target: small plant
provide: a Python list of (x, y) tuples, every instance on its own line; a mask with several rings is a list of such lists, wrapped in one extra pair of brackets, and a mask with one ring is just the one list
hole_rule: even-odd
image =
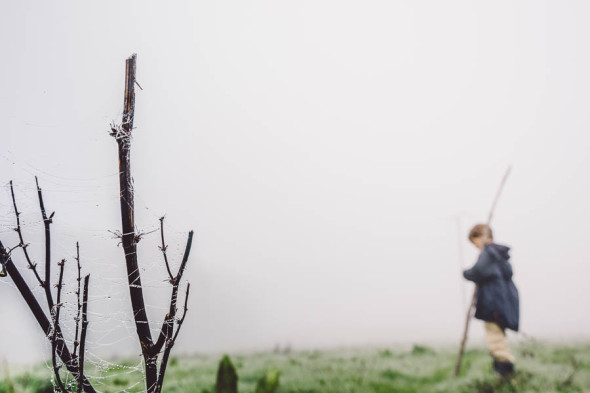
[(277, 369), (273, 369), (268, 371), (265, 375), (258, 380), (256, 388), (255, 393), (274, 393), (278, 388), (280, 384), (280, 373)]
[(237, 390), (238, 376), (236, 370), (230, 359), (228, 355), (224, 355), (222, 359), (219, 364), (215, 389), (217, 393), (237, 393), (238, 389)]
[(556, 388), (561, 392), (580, 391), (574, 383), (574, 377), (577, 371), (580, 369), (581, 365), (579, 361), (574, 357), (576, 356), (570, 355), (569, 360), (572, 367), (571, 371), (566, 378), (562, 381), (558, 382)]
[(432, 355), (436, 353), (434, 350), (426, 346), (418, 345), (414, 345), (412, 349), (412, 355)]

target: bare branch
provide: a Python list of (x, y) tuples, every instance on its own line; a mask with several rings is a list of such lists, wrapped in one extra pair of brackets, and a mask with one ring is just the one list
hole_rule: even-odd
[(121, 219), (122, 227), (122, 236), (121, 240), (124, 252), (128, 277), (130, 297), (137, 335), (141, 347), (145, 365), (145, 374), (147, 393), (153, 393), (158, 377), (157, 359), (150, 356), (153, 341), (149, 322), (146, 311), (137, 253), (137, 240), (134, 222), (134, 198), (133, 181), (131, 175), (130, 155), (131, 135), (133, 128), (135, 101), (136, 54), (132, 54), (126, 61), (124, 109), (121, 127), (112, 126), (111, 135), (115, 137), (118, 147)]
[(178, 271), (177, 275), (174, 280), (176, 285), (178, 285), (178, 284), (182, 278), (191, 249), (194, 231), (190, 231), (188, 235), (187, 243), (185, 248), (185, 252), (184, 252), (182, 261)]
[(184, 308), (182, 317), (177, 321), (178, 326), (177, 328), (171, 344), (173, 345), (175, 342), (179, 333), (186, 316), (188, 309), (188, 301), (190, 290), (190, 283), (188, 283), (185, 298)]
[(151, 349), (150, 354), (154, 355), (160, 352), (163, 346), (173, 333), (174, 320), (176, 316), (177, 309), (176, 305), (177, 301), (179, 285), (185, 270), (191, 248), (194, 231), (190, 231), (188, 237), (186, 246), (182, 261), (177, 274), (171, 281), (173, 287), (172, 290), (169, 310), (165, 317), (158, 339)]
[(166, 346), (162, 358), (157, 385), (155, 393), (159, 393), (162, 391), (163, 381), (165, 374), (170, 354), (186, 316), (188, 309), (188, 301), (190, 290), (190, 283), (188, 283), (187, 286), (185, 298), (184, 309), (183, 314), (180, 320), (178, 320), (178, 326), (174, 335), (174, 336), (166, 341)]
[(52, 311), (53, 325), (53, 334), (51, 339), (52, 349), (52, 361), (53, 369), (56, 380), (57, 386), (59, 391), (63, 393), (67, 393), (66, 389), (59, 373), (59, 368), (60, 368), (57, 364), (57, 341), (62, 340), (62, 336), (58, 337), (59, 324), (61, 304), (61, 297), (63, 281), (63, 276), (65, 264), (65, 260), (61, 260), (58, 264), (60, 270), (58, 284), (56, 285), (57, 289), (57, 303)]
[[(6, 254), (6, 250), (0, 240), (0, 257), (5, 260), (6, 271), (14, 283), (45, 335), (49, 338), (52, 331), (52, 325), (42, 309), (35, 296), (30, 289), (9, 255)], [(69, 372), (75, 375), (78, 375), (78, 368), (74, 366), (75, 363), (67, 347), (65, 346), (62, 334), (59, 328), (57, 330), (57, 345), (56, 352), (62, 360)], [(84, 391), (87, 393), (97, 393), (84, 375), (83, 377), (84, 381)]]
[(90, 275), (86, 275), (84, 279), (84, 292), (83, 296), (82, 317), (82, 326), (78, 359), (78, 364), (79, 368), (78, 375), (78, 388), (77, 392), (80, 393), (85, 384), (89, 383), (83, 379), (84, 371), (85, 348), (86, 340), (86, 336), (88, 324), (87, 315), (88, 293), (88, 287)]
[(178, 287), (183, 275), (191, 248), (193, 232), (189, 232), (189, 240), (177, 275), (173, 276), (168, 259), (163, 226), (164, 217), (160, 218), (161, 249), (172, 288), (169, 310), (164, 319), (157, 342), (153, 341), (149, 322), (146, 311), (137, 253), (137, 244), (141, 238), (142, 234), (136, 232), (134, 220), (134, 198), (133, 181), (131, 175), (130, 150), (134, 119), (135, 101), (135, 91), (136, 55), (134, 54), (126, 60), (124, 107), (121, 125), (111, 124), (111, 134), (118, 144), (120, 201), (122, 229), (119, 235), (123, 246), (128, 277), (131, 304), (135, 322), (137, 335), (141, 346), (145, 369), (145, 383), (147, 393), (154, 393), (159, 392), (164, 375), (169, 349), (165, 358), (160, 365), (160, 374), (158, 368), (158, 358), (163, 345), (169, 346), (171, 338), (174, 332), (174, 323), (176, 316), (176, 305), (178, 293)]
[(80, 257), (79, 244), (80, 243), (76, 242), (76, 258), (78, 271), (77, 284), (77, 289), (76, 293), (77, 297), (77, 315), (75, 319), (75, 336), (73, 350), (72, 355), (75, 359), (77, 355), (77, 348), (79, 344), (79, 333), (81, 310), (81, 270)]
[(14, 209), (16, 217), (17, 225), (15, 229), (19, 237), (20, 242), (19, 246), (22, 247), (25, 258), (28, 264), (28, 267), (32, 270), (40, 285), (40, 286), (44, 287), (45, 286), (43, 281), (39, 275), (36, 268), (36, 264), (32, 262), (29, 255), (27, 250), (28, 244), (25, 244), (23, 239), (21, 227), (20, 222), (20, 213), (17, 208), (14, 191), (13, 184), (10, 180), (10, 187), (13, 204)]
[(161, 239), (162, 245), (160, 248), (161, 252), (162, 251), (165, 263), (170, 279), (171, 283), (174, 279), (174, 277), (172, 274), (168, 260), (166, 251), (168, 246), (165, 244), (164, 231), (164, 227), (163, 223), (165, 218), (164, 216), (159, 219), (160, 221), (160, 225)]
[(52, 221), (53, 214), (48, 218), (45, 210), (41, 188), (39, 186), (37, 177), (35, 177), (37, 187), (40, 209), (41, 211), (45, 229), (45, 279), (44, 284), (45, 293), (49, 308), (51, 310), (53, 309), (54, 305), (50, 284), (50, 278), (51, 266), (50, 262), (51, 256), (51, 238), (50, 225)]

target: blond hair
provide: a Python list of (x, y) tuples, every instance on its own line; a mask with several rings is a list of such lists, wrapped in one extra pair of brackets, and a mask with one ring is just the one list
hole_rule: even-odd
[(489, 225), (485, 224), (477, 224), (471, 229), (469, 233), (468, 238), (472, 243), (475, 239), (485, 235), (486, 236), (488, 240), (493, 240), (493, 234), (492, 230)]

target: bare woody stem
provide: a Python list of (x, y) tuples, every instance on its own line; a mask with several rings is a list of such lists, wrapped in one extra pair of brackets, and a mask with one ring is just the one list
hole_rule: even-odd
[(72, 354), (75, 359), (77, 355), (77, 349), (79, 345), (79, 333), (81, 310), (82, 305), (81, 302), (81, 270), (80, 257), (79, 244), (80, 243), (76, 242), (76, 257), (78, 274), (77, 279), (77, 288), (76, 292), (77, 298), (77, 314), (75, 320), (75, 335), (73, 349)]
[(45, 293), (49, 308), (51, 310), (53, 309), (54, 305), (50, 284), (50, 280), (51, 266), (50, 262), (51, 256), (51, 236), (50, 225), (52, 222), (53, 213), (49, 218), (47, 217), (44, 205), (42, 191), (38, 183), (37, 177), (35, 177), (37, 188), (40, 208), (44, 224), (45, 232), (45, 278), (44, 285)]
[(15, 197), (13, 185), (13, 181), (10, 181), (10, 187), (12, 200), (15, 213), (17, 226), (15, 229), (19, 237), (19, 246), (22, 247), (24, 255), (29, 267), (33, 272), (35, 276), (41, 287), (44, 287), (44, 283), (38, 273), (36, 268), (36, 264), (32, 262), (27, 250), (28, 246), (24, 241), (21, 228), (20, 219), (20, 214), (21, 214), (18, 210)]
[(62, 340), (61, 336), (58, 338), (58, 331), (60, 315), (61, 303), (61, 297), (63, 281), (63, 276), (65, 264), (65, 260), (63, 260), (58, 263), (60, 270), (58, 284), (56, 285), (57, 289), (57, 303), (51, 311), (53, 320), (53, 332), (51, 340), (52, 346), (52, 361), (53, 369), (57, 385), (60, 392), (65, 393), (67, 392), (60, 375), (59, 371), (59, 367), (57, 363), (57, 350), (58, 340)]
[(119, 162), (120, 197), (122, 227), (122, 243), (125, 255), (131, 301), (138, 337), (143, 351), (148, 349), (152, 345), (152, 341), (145, 306), (139, 267), (137, 257), (136, 236), (134, 222), (134, 193), (131, 176), (130, 153), (131, 134), (133, 127), (135, 99), (134, 87), (136, 66), (136, 54), (126, 60), (126, 75), (124, 108), (122, 128), (122, 133), (115, 136), (118, 144)]
[(85, 383), (88, 383), (83, 379), (84, 371), (85, 347), (87, 330), (88, 324), (87, 314), (88, 296), (88, 287), (90, 275), (86, 275), (84, 279), (84, 291), (83, 295), (82, 316), (82, 327), (81, 332), (79, 352), (78, 361), (79, 368), (78, 373), (78, 387), (77, 392), (81, 393), (83, 387), (86, 388)]
[[(169, 310), (164, 319), (157, 342), (153, 341), (146, 310), (137, 255), (137, 245), (138, 237), (136, 233), (134, 221), (134, 192), (130, 161), (130, 147), (133, 128), (135, 104), (135, 88), (136, 55), (134, 54), (126, 60), (125, 94), (124, 99), (124, 112), (121, 126), (111, 126), (111, 134), (116, 140), (118, 145), (119, 167), (120, 199), (122, 228), (121, 241), (124, 250), (129, 286), (130, 295), (137, 333), (141, 348), (145, 366), (145, 380), (147, 393), (158, 393), (161, 389), (161, 384), (163, 380), (170, 349), (173, 344), (174, 326), (179, 285), (186, 266), (192, 242), (193, 232), (189, 233), (186, 249), (177, 275), (173, 276), (168, 259), (163, 227), (164, 216), (160, 220), (162, 246), (160, 248), (163, 254), (165, 264), (172, 287), (172, 291)], [(158, 359), (160, 352), (165, 344), (167, 353), (160, 363), (160, 370), (158, 370)]]
[[(5, 261), (6, 271), (11, 278), (45, 335), (49, 337), (52, 331), (52, 325), (46, 316), (43, 310), (9, 255), (7, 253), (1, 241), (0, 242), (0, 257)], [(68, 370), (74, 375), (78, 375), (78, 369), (66, 345), (61, 332), (58, 328), (57, 333), (57, 343), (56, 352), (63, 362)], [(84, 391), (87, 393), (97, 393), (84, 375), (82, 375), (84, 382)]]
[(162, 348), (166, 341), (172, 338), (174, 322), (177, 310), (177, 301), (179, 286), (183, 276), (191, 249), (194, 231), (189, 231), (188, 237), (186, 246), (182, 261), (177, 274), (171, 281), (173, 287), (172, 289), (169, 310), (163, 322), (158, 340), (153, 346), (152, 353), (158, 354)]
[(153, 344), (149, 323), (147, 316), (139, 267), (138, 265), (135, 227), (134, 220), (134, 198), (133, 181), (131, 176), (130, 153), (131, 135), (133, 128), (135, 101), (135, 91), (136, 53), (126, 60), (126, 71), (123, 120), (119, 128), (112, 128), (111, 135), (115, 137), (118, 145), (119, 167), (120, 199), (122, 230), (121, 239), (125, 256), (131, 303), (138, 337), (144, 360), (147, 392), (152, 393), (157, 383), (157, 363), (156, 358), (150, 356), (151, 348)]
[(167, 255), (167, 247), (168, 247), (165, 243), (164, 231), (164, 227), (163, 223), (165, 218), (164, 216), (159, 219), (160, 221), (160, 226), (161, 240), (162, 244), (160, 248), (163, 254), (163, 256), (169, 277), (172, 283), (173, 279), (174, 281), (174, 277), (172, 274), (168, 260)]
[(190, 283), (188, 283), (187, 286), (185, 298), (184, 309), (183, 314), (180, 320), (178, 320), (178, 325), (175, 333), (173, 337), (167, 340), (161, 363), (156, 391), (156, 393), (160, 393), (162, 390), (163, 382), (170, 353), (174, 345), (181, 328), (186, 316), (188, 309), (188, 301), (190, 290)]

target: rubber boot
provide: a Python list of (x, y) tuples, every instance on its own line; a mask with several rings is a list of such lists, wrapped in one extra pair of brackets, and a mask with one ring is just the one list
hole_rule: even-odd
[(502, 362), (494, 360), (493, 364), (494, 370), (504, 377), (509, 377), (514, 375), (514, 364), (510, 362)]

